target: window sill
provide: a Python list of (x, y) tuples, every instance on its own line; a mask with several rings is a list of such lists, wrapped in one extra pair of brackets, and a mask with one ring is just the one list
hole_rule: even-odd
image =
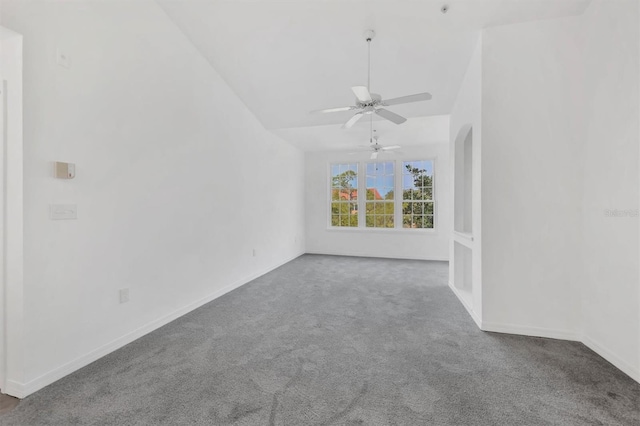
[(474, 234), (457, 231), (453, 231), (454, 241), (463, 245), (470, 249), (474, 249), (474, 239), (473, 235)]
[(394, 228), (380, 228), (340, 227), (332, 227), (330, 226), (326, 228), (326, 231), (331, 232), (335, 232), (342, 233), (340, 232), (351, 233), (370, 233), (391, 234), (414, 235), (418, 235), (422, 236), (429, 235), (437, 235), (438, 231), (434, 228), (430, 229), (426, 228), (418, 229)]

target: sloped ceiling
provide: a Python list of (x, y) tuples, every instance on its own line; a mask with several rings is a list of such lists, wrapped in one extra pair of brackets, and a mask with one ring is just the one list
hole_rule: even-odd
[[(431, 101), (391, 107), (393, 111), (410, 118), (449, 114), (451, 110), (481, 29), (485, 27), (582, 14), (590, 0), (410, 0), (365, 1), (361, 0), (156, 0), (167, 14), (222, 76), (241, 99), (267, 129), (304, 128), (311, 127), (310, 131), (317, 131), (317, 126), (333, 125), (336, 129), (351, 116), (350, 112), (320, 115), (308, 114), (311, 110), (331, 107), (352, 105), (354, 101), (350, 86), (367, 84), (367, 47), (363, 36), (364, 30), (373, 29), (378, 33), (372, 43), (372, 91), (388, 98), (428, 91), (434, 96)], [(450, 10), (444, 15), (439, 9), (446, 3)], [(356, 125), (368, 129), (369, 125), (365, 119)], [(304, 130), (277, 133), (301, 135)], [(306, 149), (298, 140), (289, 140)]]

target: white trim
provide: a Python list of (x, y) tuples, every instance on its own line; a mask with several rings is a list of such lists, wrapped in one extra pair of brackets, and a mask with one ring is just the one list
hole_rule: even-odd
[(2, 393), (21, 399), (25, 398), (28, 394), (24, 394), (24, 385), (13, 380), (6, 380), (6, 387)]
[(471, 245), (473, 245), (474, 237), (472, 233), (468, 233), (457, 231), (454, 230), (452, 236), (453, 234), (454, 239), (462, 244), (469, 246), (469, 249)]
[[(358, 172), (357, 181), (358, 197), (357, 197), (358, 221), (358, 227), (352, 229), (358, 230), (375, 229), (382, 229), (380, 228), (366, 228), (366, 204), (367, 190), (366, 181), (367, 177), (366, 173), (367, 167), (365, 160), (357, 163)], [(345, 227), (333, 227), (331, 217), (328, 223), (329, 227), (338, 230), (347, 228)], [(330, 186), (332, 184), (333, 175), (331, 177)], [(332, 208), (330, 204), (329, 208), (330, 212)], [(332, 203), (333, 199), (329, 202)], [(395, 221), (395, 214), (394, 219)]]
[[(473, 252), (474, 248), (475, 249), (472, 238), (466, 237), (456, 234), (455, 230), (452, 237), (454, 243), (457, 243), (467, 248)], [(455, 250), (455, 246), (454, 244), (454, 248)]]
[(535, 337), (539, 337), (581, 342), (581, 338), (580, 334), (570, 330), (553, 329), (518, 325), (494, 323), (483, 321), (481, 329), (484, 331), (528, 336)]
[[(2, 68), (0, 65), (0, 389), (6, 389), (6, 379), (5, 324), (5, 301), (6, 275), (5, 271), (6, 257), (6, 226), (5, 215), (6, 183), (5, 175), (7, 132), (6, 118), (7, 110), (6, 86), (8, 85), (2, 74)], [(2, 40), (0, 40), (0, 50), (2, 47)]]
[(590, 349), (637, 382), (640, 383), (640, 368), (637, 366), (633, 366), (603, 346), (587, 336), (583, 336), (582, 343)]
[(416, 256), (401, 256), (379, 255), (378, 254), (374, 255), (370, 253), (347, 251), (349, 252), (339, 251), (307, 251), (306, 254), (338, 256), (358, 257), (381, 258), (389, 259), (410, 260), (440, 261), (447, 262), (450, 260), (448, 258), (440, 257), (432, 257), (428, 256), (424, 257)]
[[(332, 197), (333, 193), (332, 180), (333, 176), (331, 170), (333, 165), (356, 165), (356, 186), (358, 193), (358, 197), (355, 202), (358, 208), (358, 228), (362, 222), (363, 214), (360, 208), (360, 196), (361, 192), (360, 183), (360, 176), (361, 172), (360, 161), (348, 161), (344, 162), (328, 162), (326, 168), (327, 174), (325, 178), (325, 185), (327, 185), (327, 192), (326, 190), (327, 201), (325, 207), (327, 228), (337, 229), (346, 228), (348, 227), (332, 227), (332, 205), (333, 201)], [(344, 203), (352, 203), (352, 200)], [(358, 229), (356, 228), (349, 228), (352, 229)]]
[(567, 330), (560, 330), (507, 324), (489, 323), (485, 321), (481, 321), (466, 300), (454, 286), (450, 281), (449, 286), (478, 326), (482, 331), (502, 333), (534, 337), (539, 337), (580, 342), (634, 380), (640, 384), (640, 366), (633, 366), (600, 344), (596, 342), (588, 336), (583, 336), (576, 332)]
[(438, 231), (432, 228), (403, 228), (359, 227), (328, 227), (325, 231), (332, 232), (345, 232), (368, 233), (381, 233), (386, 234), (409, 235), (438, 235)]
[(3, 152), (2, 156), (3, 168), (2, 188), (3, 204), (2, 224), (3, 230), (2, 241), (3, 247), (2, 260), (3, 264), (0, 313), (1, 319), (0, 327), (3, 331), (0, 352), (0, 387), (4, 392), (10, 381), (24, 378), (24, 317), (23, 288), (24, 271), (23, 256), (23, 111), (23, 41), (22, 36), (0, 25), (0, 67), (3, 71), (3, 78), (7, 83), (5, 94), (6, 104), (4, 130), (2, 145)]
[(455, 287), (451, 281), (447, 282), (452, 291), (460, 301), (467, 311), (478, 327), (482, 330), (482, 322), (480, 318), (477, 314), (473, 309), (471, 305), (465, 298), (457, 288)]
[(200, 307), (261, 276), (305, 254), (301, 252), (261, 271), (239, 280), (201, 299), (196, 301), (136, 329), (100, 347), (44, 374), (37, 378), (26, 383), (21, 383), (14, 381), (8, 381), (6, 393), (19, 398), (23, 398), (66, 376), (149, 333)]
[[(432, 191), (432, 195), (431, 200), (422, 200), (424, 201), (433, 203), (433, 228), (421, 228), (426, 229), (436, 232), (440, 229), (438, 223), (440, 214), (439, 214), (438, 210), (441, 203), (437, 199), (436, 181), (438, 174), (436, 171), (436, 167), (439, 163), (439, 159), (437, 155), (432, 157), (419, 159), (396, 159), (395, 161), (401, 165), (406, 162), (410, 162), (431, 161), (432, 165), (432, 183), (431, 187)], [(399, 189), (398, 193), (400, 198), (398, 203), (400, 207), (399, 209), (400, 215), (398, 216), (400, 220), (398, 221), (399, 229), (405, 229), (408, 231), (414, 230), (411, 228), (406, 228), (402, 227), (402, 208), (404, 188), (403, 187), (404, 167), (397, 167), (399, 176), (398, 181), (399, 185), (398, 188)], [(395, 200), (395, 188), (394, 190), (394, 202)]]

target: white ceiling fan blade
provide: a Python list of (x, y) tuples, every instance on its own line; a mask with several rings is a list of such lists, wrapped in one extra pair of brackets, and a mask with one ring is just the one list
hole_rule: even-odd
[(363, 114), (364, 113), (361, 112), (357, 113), (341, 127), (344, 129), (348, 129), (352, 127), (363, 115)]
[(363, 86), (354, 86), (356, 87), (352, 87), (352, 91), (353, 91), (356, 97), (360, 102), (367, 103), (372, 101), (372, 98), (367, 87)]
[(382, 101), (382, 105), (388, 106), (393, 105), (408, 103), (414, 102), (425, 101), (432, 99), (432, 95), (426, 92), (417, 94), (400, 97), (390, 99)]
[(377, 159), (378, 155), (378, 152), (376, 151), (374, 152), (372, 152), (370, 159)]
[(393, 150), (401, 148), (401, 146), (396, 145), (394, 146), (381, 147), (383, 148), (381, 149), (386, 151), (389, 150)]
[(341, 107), (318, 110), (315, 110), (310, 112), (311, 114), (326, 113), (348, 111), (356, 109), (357, 108), (353, 106), (350, 106), (346, 107)]
[(406, 118), (403, 117), (386, 109), (381, 108), (376, 110), (375, 109), (375, 113), (386, 119), (395, 123), (396, 124), (401, 124), (405, 122)]

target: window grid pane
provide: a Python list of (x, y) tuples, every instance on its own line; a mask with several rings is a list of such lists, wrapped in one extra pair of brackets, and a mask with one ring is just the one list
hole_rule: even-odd
[(365, 226), (371, 228), (394, 228), (394, 178), (395, 174), (394, 167), (394, 162), (368, 162), (366, 165), (366, 195)]
[(403, 204), (403, 228), (423, 228), (430, 229), (434, 227), (433, 213), (434, 207), (434, 202), (430, 201), (427, 202), (423, 201), (417, 201), (409, 202), (405, 201)]
[(415, 161), (403, 162), (402, 173), (402, 227), (409, 229), (421, 229), (425, 228), (430, 229), (434, 227), (433, 176), (433, 161), (429, 160)]
[(344, 164), (332, 164), (330, 168), (331, 172), (330, 184), (331, 186), (331, 226), (336, 227), (358, 227), (358, 194), (357, 190), (358, 186), (358, 163), (346, 163)]
[[(398, 181), (402, 187), (395, 188), (395, 161), (382, 162), (344, 163), (330, 165), (330, 223), (332, 227), (394, 228), (398, 221), (398, 226), (407, 229), (434, 229), (434, 190), (433, 175), (434, 167), (432, 159), (418, 161), (398, 161), (397, 165), (402, 167)], [(400, 216), (395, 217), (395, 189), (399, 190), (398, 200), (401, 204), (398, 209)], [(364, 223), (360, 225), (359, 221), (358, 206), (362, 202)], [(358, 190), (360, 184), (365, 193), (360, 202)], [(364, 168), (363, 177), (358, 174), (359, 164)]]

